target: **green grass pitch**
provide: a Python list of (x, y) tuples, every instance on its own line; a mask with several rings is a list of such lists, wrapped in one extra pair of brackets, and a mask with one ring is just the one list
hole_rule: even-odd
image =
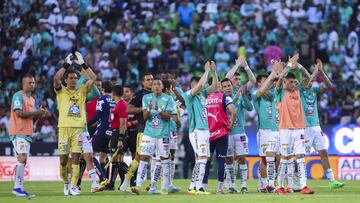
[[(26, 191), (37, 196), (30, 199), (19, 197), (15, 197), (11, 192), (13, 186), (13, 182), (0, 182), (0, 203), (32, 202), (41, 202), (45, 203), (54, 202), (105, 203), (115, 202), (128, 203), (147, 203), (151, 202), (158, 203), (176, 203), (180, 202), (191, 203), (230, 203), (243, 202), (250, 203), (283, 202), (290, 203), (294, 202), (319, 203), (331, 203), (336, 202), (347, 203), (360, 202), (360, 181), (347, 181), (344, 188), (332, 191), (327, 187), (329, 182), (322, 180), (309, 180), (308, 185), (315, 190), (315, 195), (302, 195), (298, 193), (281, 196), (274, 194), (264, 194), (256, 192), (257, 181), (249, 181), (249, 194), (237, 194), (215, 195), (202, 196), (188, 195), (183, 192), (166, 195), (150, 195), (146, 194), (145, 187), (149, 182), (144, 182), (144, 188), (141, 195), (130, 195), (116, 191), (106, 191), (94, 194), (90, 193), (90, 187), (88, 182), (84, 182), (82, 186), (82, 192), (81, 196), (74, 197), (68, 196), (63, 196), (63, 184), (60, 182), (25, 182)], [(181, 188), (185, 191), (190, 180), (175, 180), (175, 185)], [(217, 182), (211, 179), (209, 186), (209, 191), (215, 193)]]

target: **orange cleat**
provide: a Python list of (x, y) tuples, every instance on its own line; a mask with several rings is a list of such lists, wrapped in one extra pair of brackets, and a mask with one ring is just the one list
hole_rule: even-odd
[(305, 187), (301, 189), (300, 193), (303, 194), (314, 194), (315, 192), (315, 191), (306, 186)]

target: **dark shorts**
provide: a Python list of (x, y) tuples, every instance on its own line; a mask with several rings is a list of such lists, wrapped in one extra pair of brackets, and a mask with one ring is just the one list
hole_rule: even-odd
[(129, 128), (131, 129), (127, 129), (127, 135), (125, 136), (123, 152), (124, 153), (128, 152), (127, 151), (127, 150), (131, 150), (129, 151), (133, 154), (137, 153), (136, 152), (137, 136), (138, 131), (136, 130), (138, 129), (133, 129)]
[(215, 149), (216, 151), (216, 156), (219, 157), (225, 158), (227, 156), (228, 140), (228, 135), (226, 135), (214, 140), (210, 141), (210, 153), (214, 153)]
[(111, 137), (105, 134), (107, 133), (99, 131), (92, 137), (92, 141), (93, 151), (95, 152), (99, 152), (108, 153), (109, 151), (109, 144)]

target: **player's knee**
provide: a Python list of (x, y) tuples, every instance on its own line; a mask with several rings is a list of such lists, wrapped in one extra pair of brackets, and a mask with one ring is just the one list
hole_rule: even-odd
[(17, 156), (19, 157), (17, 158), (19, 163), (20, 163), (25, 165), (27, 161), (27, 155), (24, 155), (22, 154)]

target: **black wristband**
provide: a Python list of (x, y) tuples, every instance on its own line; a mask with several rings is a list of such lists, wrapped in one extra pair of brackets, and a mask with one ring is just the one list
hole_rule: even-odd
[(70, 66), (70, 64), (65, 62), (63, 65), (63, 68), (67, 70)]
[(85, 70), (89, 68), (89, 66), (85, 63), (84, 62), (81, 66), (81, 68), (83, 68)]

